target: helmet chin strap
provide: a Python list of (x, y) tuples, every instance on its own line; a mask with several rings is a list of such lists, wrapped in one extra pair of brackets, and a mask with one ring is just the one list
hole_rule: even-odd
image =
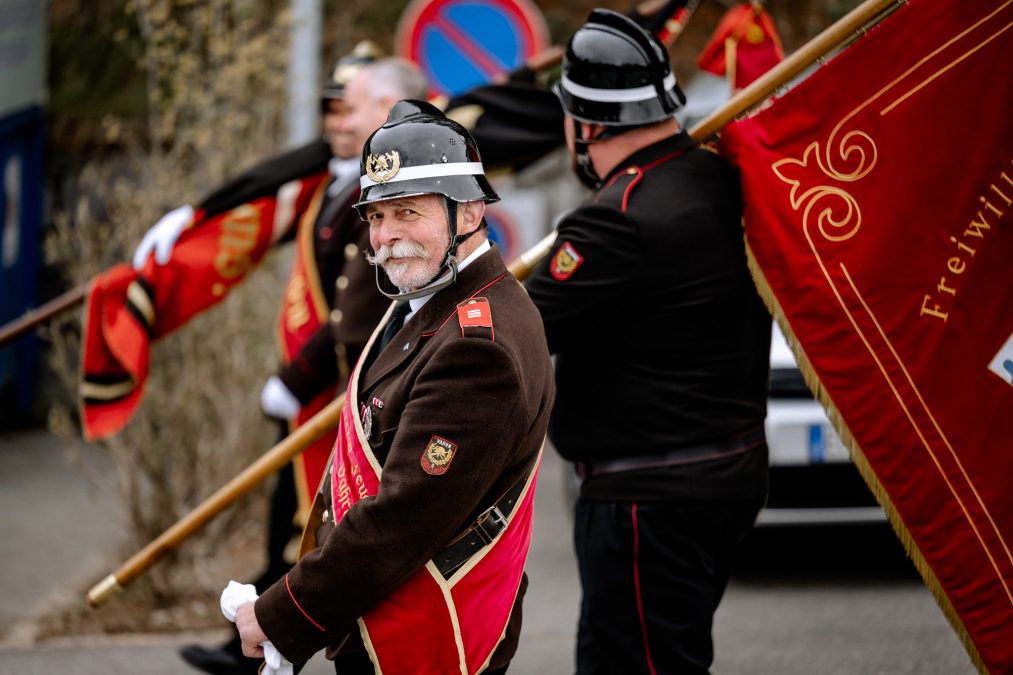
[(575, 137), (574, 142), (574, 170), (579, 180), (586, 186), (594, 190), (601, 186), (602, 180), (595, 169), (589, 154), (589, 149), (592, 145), (619, 135), (634, 127), (628, 126), (608, 126), (597, 136), (593, 138), (584, 138), (581, 123), (574, 118)]
[(601, 183), (601, 179), (595, 170), (589, 154), (589, 146), (601, 139), (584, 139), (583, 134), (582, 123), (574, 119), (573, 124), (575, 132), (574, 147), (574, 170), (581, 183), (592, 189), (597, 189)]
[[(458, 202), (444, 196), (444, 203), (447, 216), (449, 240), (450, 244), (445, 252), (439, 268), (435, 275), (421, 287), (413, 291), (405, 291), (399, 288), (397, 292), (389, 291), (385, 286), (393, 286), (385, 274), (381, 274), (381, 265), (375, 266), (377, 288), (385, 296), (396, 301), (405, 301), (434, 294), (456, 282), (458, 273), (457, 256), (457, 250), (460, 244), (477, 232), (478, 228), (464, 235), (458, 235), (456, 222), (458, 209)], [(446, 278), (436, 281), (445, 274)]]

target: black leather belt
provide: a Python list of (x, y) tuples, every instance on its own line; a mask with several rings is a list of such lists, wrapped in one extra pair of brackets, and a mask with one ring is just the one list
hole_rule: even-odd
[(477, 552), (493, 541), (508, 526), (514, 507), (524, 488), (537, 460), (534, 460), (522, 477), (513, 484), (494, 504), (479, 515), (471, 526), (451, 541), (445, 549), (431, 559), (443, 576), (448, 579)]
[(676, 449), (668, 452), (637, 456), (628, 456), (617, 459), (576, 461), (576, 469), (579, 477), (584, 480), (602, 475), (672, 466), (728, 457), (743, 453), (760, 446), (766, 442), (764, 427), (762, 425), (723, 441)]
[[(508, 526), (515, 505), (520, 496), (537, 461), (537, 455), (522, 477), (515, 482), (493, 505), (481, 513), (467, 529), (455, 538), (438, 554), (432, 560), (444, 578), (448, 578), (477, 552), (490, 543)], [(315, 508), (310, 517), (312, 523), (319, 517), (322, 523), (315, 528), (315, 546), (321, 546), (335, 525), (328, 497), (326, 497), (315, 501)], [(320, 491), (329, 490), (329, 473)], [(327, 504), (322, 512), (318, 515), (320, 503)], [(302, 551), (300, 556), (307, 551)]]

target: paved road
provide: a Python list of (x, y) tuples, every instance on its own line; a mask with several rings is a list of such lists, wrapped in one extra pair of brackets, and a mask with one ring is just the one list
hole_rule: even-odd
[[(756, 538), (716, 617), (717, 656), (713, 672), (725, 675), (852, 675), (970, 675), (975, 670), (927, 590), (908, 568), (888, 533), (778, 532)], [(0, 631), (0, 674), (33, 675), (123, 673), (154, 675), (190, 672), (177, 657), (177, 647), (197, 641), (216, 642), (226, 634), (179, 634), (55, 639), (39, 645), (32, 642), (33, 617), (58, 603), (76, 601), (87, 587), (119, 562), (104, 555), (118, 545), (117, 502), (110, 496), (97, 493), (79, 474), (83, 470), (102, 470), (100, 458), (84, 446), (79, 464), (71, 464), (62, 445), (42, 433), (0, 434)], [(528, 570), (531, 579), (520, 650), (511, 669), (512, 675), (570, 674), (578, 590), (571, 548), (564, 485), (565, 465), (548, 453), (540, 476), (535, 529)], [(309, 675), (326, 675), (334, 671), (319, 657), (303, 672)]]

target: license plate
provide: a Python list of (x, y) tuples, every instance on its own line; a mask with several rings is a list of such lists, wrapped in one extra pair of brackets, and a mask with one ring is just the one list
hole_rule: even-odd
[(811, 464), (846, 461), (849, 459), (849, 453), (832, 426), (828, 424), (814, 424), (809, 426), (808, 459)]

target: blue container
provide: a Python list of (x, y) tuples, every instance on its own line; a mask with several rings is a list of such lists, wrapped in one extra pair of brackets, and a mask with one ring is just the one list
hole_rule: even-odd
[[(41, 239), (43, 168), (43, 114), (41, 106), (34, 106), (0, 117), (0, 324), (6, 324), (36, 306), (39, 269), (42, 256)], [(5, 397), (13, 391), (18, 410), (25, 411), (31, 405), (34, 388), (38, 341), (34, 334), (29, 333), (0, 348), (0, 390)]]

